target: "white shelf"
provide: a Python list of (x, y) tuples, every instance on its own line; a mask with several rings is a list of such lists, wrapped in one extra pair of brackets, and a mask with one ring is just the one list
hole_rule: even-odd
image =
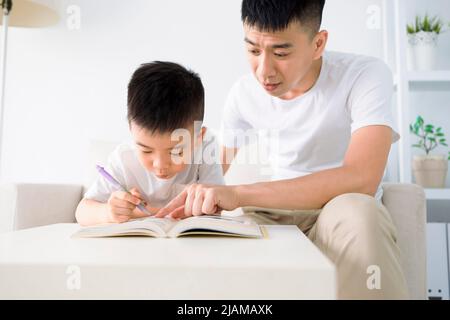
[[(401, 183), (412, 183), (412, 169), (411, 165), (412, 153), (412, 138), (409, 129), (409, 125), (412, 118), (410, 101), (416, 97), (410, 94), (415, 91), (450, 91), (450, 70), (441, 69), (430, 71), (410, 71), (407, 64), (408, 54), (408, 39), (405, 30), (407, 23), (407, 6), (411, 4), (411, 0), (382, 0), (384, 16), (389, 18), (384, 19), (383, 47), (385, 62), (392, 67), (395, 74), (394, 79), (396, 94), (395, 94), (397, 113), (397, 127), (402, 138), (399, 143), (396, 156), (398, 163), (398, 181)], [(450, 189), (426, 189), (427, 199), (450, 200)], [(448, 117), (448, 113), (446, 109), (446, 114), (442, 117)]]
[[(409, 83), (429, 83), (436, 82), (434, 83), (441, 82), (450, 82), (450, 70), (437, 70), (435, 71), (411, 71), (407, 73), (406, 78)], [(394, 75), (394, 85), (397, 86), (399, 79), (398, 75)]]
[(446, 189), (425, 189), (426, 197), (429, 200), (450, 200), (450, 189), (448, 188)]
[(409, 81), (412, 82), (450, 82), (450, 70), (436, 70), (438, 71), (433, 71), (413, 72), (409, 72), (407, 76)]

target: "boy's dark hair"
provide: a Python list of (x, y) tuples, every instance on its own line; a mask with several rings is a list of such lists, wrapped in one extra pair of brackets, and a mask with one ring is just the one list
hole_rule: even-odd
[(176, 63), (156, 61), (154, 62), (142, 64), (134, 73), (128, 85), (128, 109), (127, 116), (129, 123), (133, 122), (137, 125), (153, 133), (168, 133), (180, 128), (186, 128), (194, 124), (194, 121), (203, 121), (204, 113), (204, 89), (199, 75), (191, 71)]
[(243, 23), (256, 28), (262, 31), (269, 32), (275, 32), (285, 30), (291, 22), (298, 22), (312, 34), (318, 33), (322, 20), (323, 9), (325, 4), (325, 0), (242, 0), (241, 17)]

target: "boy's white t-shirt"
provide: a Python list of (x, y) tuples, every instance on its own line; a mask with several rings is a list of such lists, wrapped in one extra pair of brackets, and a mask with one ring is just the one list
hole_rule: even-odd
[[(269, 95), (251, 74), (244, 76), (232, 87), (225, 106), (222, 125), (222, 143), (228, 147), (241, 147), (243, 139), (235, 136), (244, 130), (255, 130), (259, 138), (268, 142), (269, 163), (273, 172), (272, 180), (290, 179), (341, 166), (343, 162), (352, 134), (360, 128), (373, 125), (383, 125), (393, 128), (392, 143), (398, 141), (400, 137), (395, 128), (392, 111), (393, 78), (389, 67), (382, 61), (372, 57), (327, 51), (323, 56), (323, 62), (319, 77), (314, 86), (307, 93), (291, 100), (283, 100)], [(380, 185), (375, 198), (381, 202), (382, 190)]]
[[(222, 167), (218, 162), (210, 161), (212, 159), (203, 160), (202, 156), (204, 151), (218, 150), (216, 145), (216, 141), (212, 135), (206, 134), (201, 147), (196, 150), (197, 154), (196, 161), (192, 164), (187, 164), (185, 170), (180, 172), (170, 179), (160, 179), (156, 177), (143, 166), (140, 162), (137, 155), (138, 149), (134, 142), (128, 142), (120, 144), (116, 148), (110, 155), (105, 169), (123, 186), (128, 190), (134, 187), (138, 189), (142, 196), (143, 200), (147, 201), (151, 207), (162, 207), (179, 194), (187, 185), (195, 183), (223, 185), (224, 181)], [(107, 202), (112, 192), (117, 191), (103, 176), (99, 175), (84, 195), (84, 198), (95, 200), (101, 202)]]

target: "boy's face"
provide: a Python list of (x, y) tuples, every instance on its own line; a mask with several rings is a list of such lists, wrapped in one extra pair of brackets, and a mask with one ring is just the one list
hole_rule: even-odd
[(173, 138), (171, 132), (165, 133), (153, 133), (133, 123), (130, 123), (130, 131), (135, 142), (139, 160), (144, 167), (158, 178), (163, 180), (170, 179), (178, 173), (186, 169), (186, 165), (190, 162), (196, 145), (202, 141), (206, 128), (202, 128), (200, 133), (194, 134), (194, 127), (182, 131), (189, 134), (182, 137), (176, 134)]
[(265, 32), (261, 31), (257, 28), (244, 24), (245, 41), (247, 47), (249, 63), (254, 74), (259, 82), (270, 95), (284, 99), (290, 99), (298, 95), (297, 90), (301, 90), (315, 61), (321, 58), (327, 39), (328, 34), (325, 30), (318, 33), (311, 39), (312, 35), (297, 22), (292, 22), (286, 30), (275, 32)]

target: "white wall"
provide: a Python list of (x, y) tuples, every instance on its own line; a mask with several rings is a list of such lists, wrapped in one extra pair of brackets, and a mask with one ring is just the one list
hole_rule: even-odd
[[(58, 5), (62, 19), (59, 25), (45, 29), (11, 29), (10, 33), (5, 120), (3, 178), (9, 181), (78, 183), (83, 181), (85, 162), (89, 139), (120, 140), (129, 138), (126, 120), (126, 86), (133, 70), (141, 63), (153, 60), (171, 60), (182, 63), (200, 73), (206, 88), (207, 104), (206, 124), (214, 128), (219, 128), (221, 110), (228, 91), (235, 79), (248, 71), (242, 40), (243, 36), (240, 20), (240, 0), (173, 0), (159, 1), (137, 0), (129, 1), (107, 0), (60, 0)], [(327, 0), (323, 27), (330, 31), (329, 49), (367, 54), (382, 57), (382, 29), (367, 27), (370, 14), (366, 11), (372, 6), (381, 7), (381, 0)], [(81, 29), (69, 30), (66, 24), (68, 16), (66, 10), (69, 5), (77, 5), (81, 10)]]
[[(47, 29), (13, 29), (10, 33), (10, 42), (5, 120), (5, 136), (3, 173), (6, 181), (81, 182), (89, 139), (122, 140), (129, 136), (126, 121), (126, 87), (133, 71), (141, 63), (159, 59), (180, 62), (200, 73), (205, 83), (208, 109), (205, 122), (215, 125), (219, 123), (221, 106), (234, 79), (248, 69), (242, 50), (242, 35), (239, 12), (240, 1), (143, 1), (80, 0), (76, 1), (61, 1), (59, 6), (63, 19), (58, 26)], [(81, 29), (69, 30), (66, 25), (66, 8), (71, 4), (77, 4), (81, 10)]]

